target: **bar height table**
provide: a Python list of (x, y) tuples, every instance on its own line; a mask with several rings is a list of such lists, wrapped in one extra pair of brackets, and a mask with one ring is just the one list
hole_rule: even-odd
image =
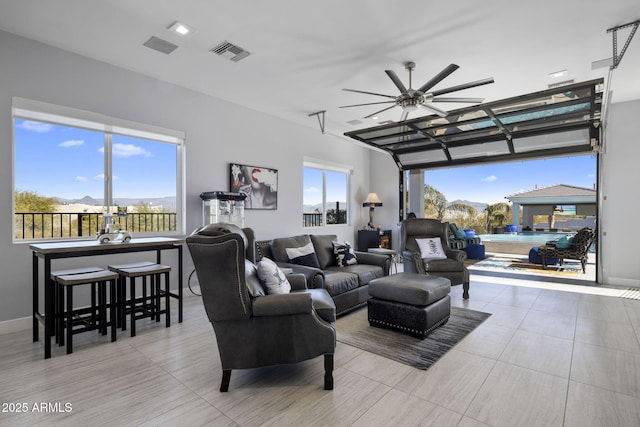
[[(183, 319), (183, 247), (184, 239), (161, 237), (151, 237), (149, 238), (134, 238), (129, 243), (115, 242), (103, 244), (96, 240), (86, 241), (72, 241), (32, 244), (28, 247), (32, 250), (33, 298), (33, 342), (37, 342), (39, 338), (39, 323), (44, 324), (45, 345), (44, 354), (45, 359), (51, 358), (51, 339), (53, 335), (54, 319), (54, 298), (52, 286), (48, 286), (51, 270), (51, 261), (55, 259), (139, 252), (156, 252), (156, 263), (161, 264), (161, 252), (167, 250), (178, 250), (178, 294), (170, 293), (171, 297), (178, 299), (179, 324)], [(44, 314), (39, 311), (39, 258), (44, 260)]]

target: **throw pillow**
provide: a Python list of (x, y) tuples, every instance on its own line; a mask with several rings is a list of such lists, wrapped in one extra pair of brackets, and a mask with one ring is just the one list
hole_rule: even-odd
[(421, 254), (422, 259), (426, 261), (433, 260), (444, 259), (448, 258), (447, 257), (442, 247), (440, 238), (426, 238), (422, 239), (416, 239), (416, 243), (418, 244)]
[(466, 233), (462, 230), (456, 230), (454, 234), (456, 238), (461, 239), (465, 239), (466, 237)]
[(265, 296), (265, 291), (260, 281), (258, 276), (257, 267), (250, 260), (245, 260), (245, 280), (247, 287), (249, 293), (251, 297)]
[(309, 243), (301, 247), (293, 248), (286, 248), (286, 252), (290, 262), (296, 264), (308, 266), (318, 268), (320, 268), (319, 263), (317, 257), (315, 253), (314, 246), (310, 240)]
[(573, 241), (574, 236), (570, 235), (566, 235), (557, 240), (556, 244), (556, 248), (561, 249), (565, 249), (570, 248)]
[(265, 289), (267, 294), (286, 294), (290, 292), (291, 286), (285, 275), (271, 259), (267, 258), (263, 258), (257, 265), (257, 270), (258, 276)]
[(342, 242), (332, 241), (334, 253), (339, 267), (357, 264), (357, 258), (354, 252), (352, 247), (348, 241)]

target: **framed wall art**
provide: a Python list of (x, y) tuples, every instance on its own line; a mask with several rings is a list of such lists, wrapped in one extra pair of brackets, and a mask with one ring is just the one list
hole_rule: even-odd
[(278, 169), (230, 163), (230, 192), (241, 192), (246, 194), (245, 205), (245, 209), (260, 209), (277, 210), (278, 176)]

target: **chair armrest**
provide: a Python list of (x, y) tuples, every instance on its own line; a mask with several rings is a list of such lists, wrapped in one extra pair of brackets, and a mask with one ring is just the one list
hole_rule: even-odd
[(444, 248), (445, 253), (447, 256), (449, 258), (457, 260), (459, 262), (463, 262), (467, 259), (467, 255), (465, 251), (461, 250)]
[(254, 299), (252, 308), (254, 317), (280, 316), (284, 315), (301, 314), (310, 314), (313, 310), (311, 294), (302, 293), (290, 293), (288, 294), (274, 294), (256, 298)]
[(294, 273), (285, 276), (291, 285), (291, 290), (294, 291), (299, 291), (308, 289), (307, 286), (306, 277), (302, 274), (292, 274)]
[(314, 288), (322, 288), (324, 284), (324, 272), (320, 269), (313, 267), (305, 266), (297, 264), (292, 263), (280, 262), (276, 262), (277, 266), (281, 268), (288, 268), (292, 269), (292, 274), (301, 274), (305, 276), (307, 285), (307, 288), (311, 289)]
[(420, 253), (408, 250), (404, 250), (402, 253), (404, 270), (406, 272), (426, 274), (423, 261)]

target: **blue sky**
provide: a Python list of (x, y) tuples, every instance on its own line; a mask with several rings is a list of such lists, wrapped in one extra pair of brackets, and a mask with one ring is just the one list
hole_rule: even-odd
[(592, 155), (577, 156), (486, 165), (434, 170), (425, 172), (425, 182), (443, 193), (449, 202), (456, 200), (464, 200), (491, 204), (508, 201), (504, 197), (517, 193), (557, 184), (564, 184), (588, 188), (595, 188), (596, 180), (596, 158)]
[[(593, 188), (596, 183), (596, 158), (592, 155), (577, 156), (505, 163), (434, 170), (425, 172), (425, 182), (443, 193), (448, 201), (461, 200), (490, 204), (507, 201), (506, 196), (521, 192), (558, 184), (564, 184), (588, 188)], [(304, 178), (305, 204), (321, 203), (321, 171), (306, 168)], [(339, 194), (328, 192), (327, 201), (339, 200)], [(327, 176), (328, 187), (335, 183)]]
[[(79, 199), (87, 195), (94, 198), (104, 198), (104, 134), (100, 132), (38, 122), (16, 119), (14, 128), (16, 142), (15, 163), (15, 188), (21, 191), (33, 191), (43, 196), (70, 199)], [(176, 196), (176, 145), (117, 135), (113, 135), (113, 198), (150, 198)]]

